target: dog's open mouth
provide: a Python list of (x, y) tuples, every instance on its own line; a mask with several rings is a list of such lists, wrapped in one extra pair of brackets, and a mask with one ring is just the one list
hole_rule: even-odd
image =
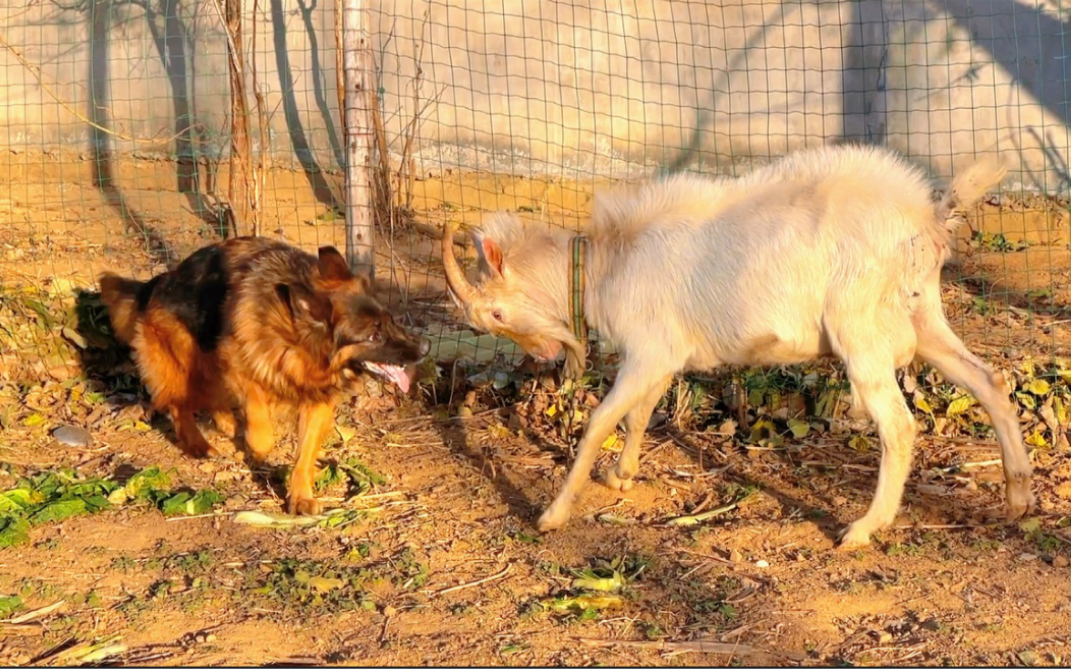
[(364, 364), (366, 369), (396, 384), (404, 393), (408, 393), (410, 386), (410, 379), (403, 367), (366, 361)]

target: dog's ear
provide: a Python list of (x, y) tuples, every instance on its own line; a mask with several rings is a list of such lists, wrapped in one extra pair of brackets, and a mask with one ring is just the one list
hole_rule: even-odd
[(298, 284), (293, 285), (279, 284), (275, 286), (277, 294), (290, 313), (292, 320), (297, 321), (312, 321), (326, 324), (330, 321), (332, 314), (332, 306), (330, 300)]
[(324, 281), (334, 281), (343, 282), (353, 279), (353, 275), (349, 268), (343, 255), (333, 246), (324, 246), (319, 249), (318, 256), (318, 265), (320, 276)]

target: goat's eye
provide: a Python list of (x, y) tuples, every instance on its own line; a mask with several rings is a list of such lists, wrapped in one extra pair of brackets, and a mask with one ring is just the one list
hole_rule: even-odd
[(496, 321), (501, 322), (503, 321), (503, 318), (501, 310), (497, 309), (496, 309), (492, 311), (492, 316)]
[(373, 331), (367, 340), (372, 343), (377, 343), (381, 341), (382, 337), (381, 333), (378, 331)]

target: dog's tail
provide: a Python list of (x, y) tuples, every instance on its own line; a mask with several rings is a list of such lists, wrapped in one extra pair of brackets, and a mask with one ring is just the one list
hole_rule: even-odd
[(103, 273), (98, 280), (101, 288), (101, 302), (108, 307), (110, 320), (117, 339), (129, 345), (134, 337), (136, 324), (141, 310), (139, 304), (139, 297), (142, 292), (149, 288), (148, 283), (122, 277), (112, 273)]
[(1008, 171), (998, 158), (987, 156), (970, 165), (955, 176), (940, 202), (937, 204), (935, 212), (937, 221), (948, 233), (954, 232), (965, 220), (960, 216), (952, 216), (973, 205), (1002, 180)]

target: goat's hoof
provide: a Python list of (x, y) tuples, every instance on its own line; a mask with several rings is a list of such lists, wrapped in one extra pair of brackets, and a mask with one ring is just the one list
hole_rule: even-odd
[(605, 473), (604, 478), (604, 482), (607, 487), (613, 490), (621, 492), (626, 492), (632, 489), (635, 484), (635, 480), (631, 477), (626, 479), (619, 476), (615, 467), (611, 466)]
[(302, 515), (315, 516), (320, 514), (322, 510), (322, 504), (315, 497), (297, 494), (291, 494), (288, 498), (287, 510), (290, 515)]
[(853, 550), (863, 548), (869, 546), (871, 533), (869, 529), (864, 527), (857, 522), (854, 522), (845, 529), (840, 536), (837, 547), (838, 550), (845, 551)]
[(1005, 518), (1010, 521), (1015, 521), (1031, 514), (1036, 508), (1036, 501), (1033, 495), (1030, 494), (1024, 498), (1020, 497), (1014, 498), (1010, 495), (1006, 501), (1005, 510)]
[(540, 532), (549, 532), (560, 528), (567, 522), (570, 517), (570, 510), (563, 505), (555, 503), (550, 506), (540, 517), (536, 526)]

